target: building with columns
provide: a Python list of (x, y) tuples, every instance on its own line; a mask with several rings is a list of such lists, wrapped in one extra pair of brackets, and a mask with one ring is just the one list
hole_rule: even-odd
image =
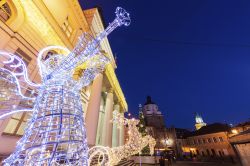
[[(72, 50), (80, 35), (85, 32), (89, 33), (94, 37), (99, 33), (104, 30), (104, 26), (102, 18), (98, 8), (83, 10), (77, 0), (15, 0), (0, 0), (0, 49), (16, 54), (26, 62), (31, 80), (36, 83), (40, 82), (36, 60), (39, 50), (49, 45), (59, 45)], [(85, 120), (87, 131), (87, 138), (89, 146), (99, 145), (110, 146), (119, 146), (124, 144), (124, 129), (112, 124), (111, 122), (113, 115), (119, 113), (123, 114), (127, 109), (127, 104), (118, 80), (115, 73), (116, 65), (107, 37), (100, 45), (102, 53), (106, 55), (111, 61), (104, 72), (96, 77), (92, 84), (81, 91), (81, 95), (82, 105), (85, 111)], [(0, 121), (0, 161), (7, 156), (14, 150), (16, 143), (22, 135), (27, 121), (29, 117), (29, 113), (20, 113)], [(82, 66), (75, 69), (74, 77), (78, 78), (84, 67)], [(0, 105), (5, 99), (0, 97)], [(0, 87), (2, 91), (5, 87)]]

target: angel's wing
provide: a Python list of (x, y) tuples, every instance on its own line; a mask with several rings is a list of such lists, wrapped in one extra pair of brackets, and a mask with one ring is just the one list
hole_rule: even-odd
[(29, 80), (28, 75), (26, 64), (24, 62), (20, 57), (11, 53), (0, 51), (0, 119), (10, 114), (22, 111), (32, 110), (32, 109), (34, 102), (35, 97), (36, 98), (37, 94), (37, 90), (40, 85), (34, 83)]

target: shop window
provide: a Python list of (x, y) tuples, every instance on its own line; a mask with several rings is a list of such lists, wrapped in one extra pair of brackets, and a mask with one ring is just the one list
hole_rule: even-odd
[(64, 22), (61, 27), (63, 31), (64, 31), (68, 38), (71, 37), (73, 30), (71, 25), (70, 24), (68, 16)]
[(7, 0), (0, 0), (0, 20), (4, 22), (5, 22), (9, 20), (11, 16), (11, 9), (9, 5), (6, 1)]

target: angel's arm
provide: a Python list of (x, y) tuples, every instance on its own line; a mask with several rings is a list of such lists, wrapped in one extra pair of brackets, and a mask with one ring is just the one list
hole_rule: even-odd
[(89, 60), (89, 63), (87, 63), (84, 71), (83, 72), (82, 76), (78, 81), (77, 85), (75, 86), (76, 90), (79, 90), (83, 88), (84, 87), (88, 86), (94, 79), (98, 74), (104, 71), (106, 65), (108, 64), (109, 60), (106, 56), (102, 54), (101, 54), (96, 55), (96, 56)]

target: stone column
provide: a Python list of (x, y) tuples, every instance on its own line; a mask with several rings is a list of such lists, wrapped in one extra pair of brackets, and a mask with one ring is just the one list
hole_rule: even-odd
[[(124, 142), (124, 125), (121, 125), (120, 129), (119, 129), (119, 146), (123, 146), (125, 142)], [(123, 113), (122, 113), (123, 114)], [(124, 115), (123, 116), (124, 116)]]
[(99, 114), (101, 98), (102, 84), (103, 79), (103, 75), (101, 74), (99, 74), (94, 80), (91, 89), (90, 99), (88, 104), (86, 116), (85, 120), (86, 124), (87, 136), (88, 145), (90, 146), (94, 146), (96, 142), (96, 136), (98, 124)]
[[(112, 147), (117, 147), (118, 146), (119, 138), (117, 138), (118, 133), (119, 135), (118, 130), (118, 124), (117, 123), (113, 123), (112, 136)], [(113, 117), (116, 117), (119, 113), (119, 105), (115, 105), (114, 108)]]
[[(121, 144), (118, 143), (120, 142), (119, 138), (120, 134), (119, 131), (120, 133), (118, 126), (118, 124), (117, 123), (113, 123), (113, 127), (112, 138), (112, 147), (117, 147)], [(118, 116), (116, 115), (120, 114), (120, 107), (118, 104), (114, 106), (114, 111), (113, 116)]]
[(107, 94), (105, 110), (105, 116), (104, 120), (105, 122), (103, 127), (104, 135), (103, 133), (104, 139), (104, 146), (107, 146), (112, 147), (112, 127), (113, 125), (111, 121), (112, 120), (113, 110), (113, 106), (114, 102), (113, 98), (114, 98), (113, 94), (113, 90), (111, 88)]
[(99, 115), (98, 126), (96, 140), (96, 145), (103, 145), (103, 140), (102, 138), (103, 132), (104, 116), (105, 112), (104, 108), (105, 104), (103, 95), (102, 94), (100, 109)]
[(117, 142), (116, 147), (120, 146), (120, 127), (117, 126), (116, 131), (116, 138)]

